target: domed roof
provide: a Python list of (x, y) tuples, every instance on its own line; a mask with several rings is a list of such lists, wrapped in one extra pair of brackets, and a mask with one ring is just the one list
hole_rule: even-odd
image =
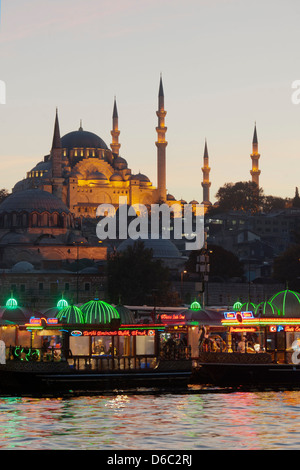
[(85, 131), (81, 128), (77, 131), (73, 131), (67, 134), (61, 138), (62, 148), (72, 149), (75, 148), (98, 148), (108, 150), (106, 143), (97, 135), (91, 132)]
[(126, 169), (127, 167), (127, 161), (123, 158), (119, 156), (114, 159), (114, 167), (120, 170), (122, 169)]
[(121, 324), (127, 325), (132, 324), (136, 324), (136, 321), (134, 315), (132, 311), (126, 307), (122, 305), (117, 305), (115, 308), (119, 314), (121, 322)]
[(175, 200), (175, 197), (173, 195), (169, 194), (167, 194), (167, 200)]
[(292, 318), (296, 318), (300, 317), (300, 293), (294, 291), (288, 290), (281, 291), (274, 295), (269, 301), (271, 303), (278, 309), (279, 315)]
[(26, 322), (29, 315), (24, 308), (20, 307), (19, 308), (17, 301), (13, 298), (9, 298), (11, 299), (8, 299), (5, 306), (1, 308), (0, 313), (1, 311), (1, 320), (8, 320), (8, 321), (13, 323), (22, 324)]
[(132, 180), (138, 180), (142, 182), (150, 182), (149, 178), (146, 175), (139, 173), (135, 175), (133, 175), (129, 178)]
[(11, 270), (14, 273), (23, 273), (30, 272), (34, 270), (34, 266), (30, 263), (25, 261), (20, 261), (13, 266)]
[(266, 302), (262, 302), (257, 305), (254, 313), (256, 317), (261, 317), (262, 315), (268, 317), (272, 316), (276, 316), (280, 314), (280, 313), (276, 306), (271, 303), (272, 302), (264, 301)]
[(38, 163), (37, 164), (31, 171), (49, 171), (47, 170), (51, 169), (51, 160), (47, 160), (49, 161), (42, 161)]
[(63, 213), (61, 212), (69, 213), (69, 210), (65, 204), (58, 198), (49, 192), (38, 189), (26, 189), (28, 190), (18, 191), (14, 192), (5, 199), (0, 205), (0, 213), (11, 212), (36, 212), (41, 213), (46, 211), (51, 213), (56, 212)]
[(84, 322), (88, 324), (109, 324), (113, 319), (119, 320), (120, 316), (117, 310), (111, 305), (101, 300), (96, 299), (88, 302), (81, 307), (82, 312), (84, 317)]
[(76, 306), (67, 306), (59, 311), (56, 315), (56, 318), (60, 319), (58, 320), (60, 321), (64, 321), (69, 324), (84, 323), (84, 319), (82, 311)]
[[(144, 239), (140, 241), (142, 241), (146, 249), (152, 249), (154, 258), (172, 258), (174, 259), (181, 258), (181, 254), (175, 245), (170, 240), (166, 239)], [(130, 238), (123, 241), (118, 247), (118, 251), (125, 251), (128, 247), (133, 246), (136, 241)]]

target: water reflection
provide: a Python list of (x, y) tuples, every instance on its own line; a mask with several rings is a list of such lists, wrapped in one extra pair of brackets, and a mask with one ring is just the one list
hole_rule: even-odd
[(297, 419), (300, 409), (300, 392), (270, 392), (248, 393), (210, 393), (178, 395), (167, 394), (163, 395), (132, 395), (118, 394), (111, 396), (81, 397), (62, 399), (0, 398), (0, 449), (93, 449), (170, 450), (221, 449), (298, 449), (300, 442), (300, 434), (298, 430)]

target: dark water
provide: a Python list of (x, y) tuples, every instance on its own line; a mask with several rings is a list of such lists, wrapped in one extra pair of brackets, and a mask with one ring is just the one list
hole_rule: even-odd
[(300, 448), (300, 430), (299, 426), (300, 408), (300, 392), (287, 391), (275, 392), (202, 393), (184, 394), (117, 394), (109, 396), (40, 399), (36, 398), (20, 398), (4, 397), (0, 398), (0, 450), (17, 450), (29, 449), (40, 450), (110, 450), (197, 450), (214, 449), (269, 450), (284, 449), (288, 450)]

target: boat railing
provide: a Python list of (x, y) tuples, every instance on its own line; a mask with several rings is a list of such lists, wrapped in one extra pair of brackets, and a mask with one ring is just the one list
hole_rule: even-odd
[(179, 345), (173, 344), (175, 345), (169, 345), (166, 343), (160, 352), (160, 358), (168, 360), (178, 360), (191, 359), (191, 346)]
[(68, 358), (68, 362), (70, 366), (76, 370), (92, 370), (96, 371), (119, 370), (139, 370), (152, 369), (157, 366), (157, 355), (148, 354), (146, 355), (124, 356), (111, 356), (107, 355), (87, 356), (72, 356)]

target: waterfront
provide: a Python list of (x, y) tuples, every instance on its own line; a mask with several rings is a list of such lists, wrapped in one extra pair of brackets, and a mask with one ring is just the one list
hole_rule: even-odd
[(177, 450), (209, 450), (213, 449), (226, 450), (291, 450), (300, 448), (300, 435), (298, 423), (300, 408), (300, 391), (266, 391), (261, 392), (205, 393), (181, 394), (119, 394), (88, 397), (48, 398), (0, 397), (0, 450), (7, 450)]

